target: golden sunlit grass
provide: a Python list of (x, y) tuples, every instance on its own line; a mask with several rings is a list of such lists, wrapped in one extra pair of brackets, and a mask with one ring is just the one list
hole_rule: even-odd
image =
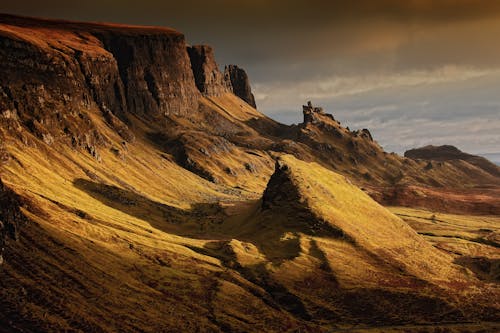
[(211, 97), (206, 99), (206, 104), (209, 105), (216, 111), (233, 121), (236, 120), (242, 122), (248, 121), (254, 119), (266, 118), (265, 116), (236, 96), (228, 93), (221, 96), (217, 96)]
[[(181, 327), (185, 330), (212, 330), (221, 325), (246, 331), (285, 331), (297, 328), (298, 322), (315, 318), (310, 327), (320, 328), (339, 316), (348, 323), (360, 319), (353, 314), (359, 304), (334, 300), (373, 294), (365, 302), (376, 309), (361, 320), (370, 321), (375, 316), (389, 316), (398, 312), (397, 307), (385, 313), (381, 300), (422, 298), (421, 303), (433, 299), (436, 285), (446, 288), (452, 282), (475, 283), (475, 277), (462, 275), (452, 256), (433, 247), (398, 217), (374, 201), (345, 177), (314, 163), (306, 163), (286, 154), (278, 158), (286, 177), (277, 183), (278, 205), (264, 210), (259, 195), (266, 181), (249, 172), (244, 174), (245, 189), (231, 187), (230, 181), (214, 184), (177, 165), (170, 156), (139, 134), (135, 142), (127, 144), (101, 120), (97, 113), (89, 115), (107, 143), (99, 149), (100, 161), (85, 153), (62, 145), (50, 147), (31, 137), (37, 146), (26, 146), (16, 140), (4, 142), (13, 158), (2, 169), (2, 180), (29, 202), (23, 210), (34, 224), (24, 228), (26, 241), (16, 245), (16, 260), (7, 258), (7, 265), (17, 265), (9, 281), (21, 281), (29, 293), (51, 298), (63, 297), (69, 300), (67, 306), (56, 306), (52, 299), (48, 309), (37, 299), (27, 304), (32, 320), (63, 329), (71, 327), (71, 316), (81, 316), (87, 323), (86, 329), (98, 327), (111, 332), (116, 324), (106, 322), (107, 312), (124, 321), (129, 330), (157, 331), (161, 327)], [(219, 154), (214, 158), (235, 169), (255, 156), (242, 149), (230, 154)], [(472, 226), (459, 216), (445, 216), (449, 221), (479, 228), (497, 223), (495, 218), (474, 221)], [(216, 162), (211, 161), (204, 165), (220, 178), (228, 177)], [(35, 256), (28, 256), (29, 238), (41, 244)], [(235, 98), (219, 98), (218, 105), (234, 108)], [(396, 213), (423, 216), (428, 213), (399, 209)], [(37, 274), (28, 275), (17, 272), (26, 264)], [(53, 280), (60, 275), (67, 276), (68, 282), (60, 286)], [(243, 120), (253, 117), (253, 112), (243, 110), (238, 116)], [(268, 155), (269, 164), (257, 165), (271, 174), (272, 158)], [(471, 236), (473, 231), (459, 228), (463, 236)], [(83, 290), (69, 291), (76, 284)]]
[[(314, 163), (306, 163), (289, 156), (284, 156), (280, 158), (285, 165), (289, 166), (291, 180), (297, 188), (304, 203), (313, 213), (317, 219), (325, 221), (343, 232), (346, 236), (354, 241), (355, 246), (363, 248), (381, 257), (385, 260), (397, 262), (404, 270), (414, 275), (427, 280), (457, 278), (456, 273), (450, 266), (451, 258), (438, 252), (405, 223), (376, 202), (349, 181), (343, 176), (328, 170)], [(353, 253), (353, 249), (339, 250), (346, 253)], [(331, 248), (337, 248), (333, 243)], [(343, 246), (352, 247), (352, 244)]]
[[(227, 191), (228, 187), (210, 183), (174, 163), (161, 151), (139, 136), (134, 143), (123, 145), (122, 139), (94, 114), (90, 117), (109, 144), (99, 148), (100, 162), (87, 153), (64, 146), (49, 147), (32, 137), (37, 146), (26, 146), (16, 140), (4, 142), (12, 156), (11, 162), (2, 167), (2, 180), (29, 201), (29, 205), (22, 210), (33, 221), (31, 226), (25, 226), (23, 236), (35, 239), (44, 250), (30, 260), (24, 243), (13, 245), (19, 247), (16, 259), (7, 257), (5, 267), (15, 266), (11, 288), (17, 288), (15, 283), (22, 283), (29, 292), (50, 297), (64, 294), (69, 306), (57, 307), (50, 300), (46, 306), (31, 298), (28, 306), (32, 320), (54, 328), (67, 329), (72, 326), (70, 316), (76, 316), (88, 323), (87, 330), (99, 327), (106, 331), (113, 331), (114, 321), (105, 322), (108, 315), (125, 320), (119, 326), (132, 331), (158, 331), (167, 327), (191, 331), (198, 330), (207, 331), (216, 330), (218, 320), (223, 320), (226, 326), (253, 327), (274, 331), (285, 331), (284, 324), (294, 326), (295, 320), (277, 310), (268, 307), (247, 290), (255, 287), (241, 278), (233, 277), (227, 281), (217, 277), (226, 270), (219, 258), (193, 250), (202, 248), (219, 239), (211, 239), (202, 226), (212, 223), (210, 214), (221, 215), (217, 211), (218, 201), (228, 202), (256, 197), (255, 193), (238, 190)], [(52, 278), (44, 280), (42, 276), (17, 274), (23, 265), (30, 264), (34, 272), (46, 271), (50, 261), (50, 275), (71, 274), (71, 282), (66, 285), (79, 284), (84, 288), (83, 293), (67, 292), (67, 286), (56, 284)], [(266, 320), (246, 324), (235, 318), (249, 317)], [(252, 245), (233, 241), (230, 246), (252, 249)], [(52, 258), (64, 250), (63, 262)], [(10, 306), (20, 306), (15, 299), (8, 298)], [(232, 295), (239, 295), (240, 299), (232, 299)], [(35, 225), (42, 227), (36, 232)], [(54, 238), (57, 245), (50, 243)]]
[(437, 247), (446, 251), (453, 256), (460, 255), (465, 255), (477, 257), (482, 256), (486, 256), (490, 258), (500, 258), (500, 252), (498, 248), (500, 245), (500, 217), (496, 216), (457, 215), (433, 212), (425, 210), (402, 207), (391, 207), (388, 209), (403, 219), (414, 229)]

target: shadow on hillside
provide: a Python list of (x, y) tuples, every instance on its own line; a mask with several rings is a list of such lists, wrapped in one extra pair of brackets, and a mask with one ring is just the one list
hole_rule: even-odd
[[(229, 223), (224, 211), (218, 204), (202, 203), (194, 205), (191, 209), (183, 210), (155, 201), (135, 192), (110, 185), (102, 184), (83, 179), (75, 179), (74, 186), (106, 205), (147, 222), (154, 228), (173, 234), (200, 239), (213, 239), (202, 247), (186, 246), (196, 252), (219, 259), (224, 266), (240, 273), (251, 284), (240, 285), (270, 306), (288, 312), (294, 317), (307, 321), (315, 317), (331, 320), (336, 320), (348, 314), (357, 320), (361, 318), (363, 322), (373, 322), (382, 318), (386, 320), (395, 320), (389, 314), (399, 313), (400, 309), (408, 304), (416, 305), (406, 315), (409, 319), (420, 318), (431, 318), (437, 321), (443, 313), (453, 319), (460, 314), (446, 302), (439, 299), (406, 292), (402, 293), (373, 289), (363, 289), (348, 291), (342, 290), (331, 269), (325, 254), (316, 242), (312, 242), (309, 255), (318, 259), (319, 270), (312, 274), (296, 288), (275, 279), (267, 263), (278, 265), (301, 254), (299, 238), (282, 239), (283, 232), (290, 227), (275, 220), (275, 216), (270, 215), (257, 224), (252, 213), (240, 226), (253, 223), (251, 232), (242, 234), (239, 228), (226, 228), (223, 223)], [(247, 250), (231, 247), (229, 240), (234, 238), (254, 244), (266, 257), (267, 261), (251, 265), (242, 266), (238, 260), (238, 254), (245, 254)], [(299, 292), (303, 288), (311, 289), (319, 299), (338, 300), (330, 307), (321, 302), (312, 306), (303, 300), (304, 295)], [(214, 233), (209, 236), (202, 229), (207, 226), (219, 231), (218, 236)], [(339, 237), (330, 233), (316, 233), (324, 236)], [(387, 309), (387, 300), (391, 300), (391, 309)], [(270, 230), (266, 230), (266, 225), (273, 225)], [(360, 304), (370, 305), (361, 309)], [(247, 207), (251, 210), (259, 208), (255, 207)], [(297, 235), (301, 229), (293, 233)]]
[(475, 275), (479, 279), (484, 281), (493, 282), (497, 283), (500, 282), (500, 259), (496, 259), (484, 257), (463, 256), (455, 259), (454, 263), (465, 267), (471, 270)]
[(184, 236), (199, 238), (195, 235), (202, 233), (208, 224), (220, 224), (223, 220), (223, 211), (221, 207), (216, 204), (210, 203), (199, 203), (192, 205), (191, 209), (185, 210), (170, 206), (150, 199), (138, 193), (111, 185), (93, 182), (82, 178), (73, 181), (74, 186), (90, 195), (95, 199), (110, 207), (150, 223), (151, 226), (159, 230)]
[[(292, 212), (278, 216), (267, 211), (245, 222), (247, 229), (250, 224), (251, 228), (242, 233), (240, 229), (232, 225), (235, 221), (230, 220), (221, 206), (217, 203), (197, 203), (185, 210), (170, 206), (150, 199), (139, 193), (114, 186), (79, 178), (73, 181), (74, 186), (106, 205), (129, 215), (147, 222), (154, 228), (166, 232), (180, 236), (201, 239), (210, 239), (222, 241), (233, 239), (239, 239), (254, 244), (265, 257), (277, 266), (286, 260), (292, 260), (301, 254), (299, 234), (340, 238), (345, 238), (345, 235), (329, 230), (314, 231), (307, 227), (309, 223), (306, 219), (314, 217), (301, 218)], [(259, 206), (253, 205), (246, 209), (257, 210)], [(285, 233), (292, 235), (291, 237), (282, 238)], [(290, 224), (292, 220), (297, 222)]]
[[(74, 186), (88, 194), (105, 205), (147, 222), (154, 228), (166, 232), (180, 236), (201, 239), (211, 239), (225, 242), (234, 238), (249, 242), (257, 246), (260, 252), (275, 264), (279, 264), (286, 260), (291, 260), (299, 255), (301, 250), (298, 238), (282, 239), (282, 235), (285, 230), (280, 226), (280, 221), (275, 221), (278, 227), (267, 228), (259, 223), (254, 226), (252, 232), (242, 235), (239, 228), (227, 227), (232, 223), (221, 206), (216, 203), (197, 203), (192, 205), (190, 209), (185, 210), (170, 206), (150, 199), (136, 192), (120, 188), (116, 186), (99, 183), (79, 178), (74, 181)], [(256, 205), (249, 209), (258, 209)], [(271, 225), (273, 221), (267, 220)], [(253, 220), (248, 223), (253, 224)]]

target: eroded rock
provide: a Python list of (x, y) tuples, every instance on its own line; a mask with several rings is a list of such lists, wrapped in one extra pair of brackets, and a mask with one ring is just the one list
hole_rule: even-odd
[(209, 96), (219, 96), (225, 93), (232, 92), (231, 82), (225, 79), (223, 74), (220, 71), (215, 60), (214, 52), (212, 47), (205, 45), (195, 45), (187, 48), (188, 53), (191, 61), (191, 66), (197, 87), (202, 94)]
[(256, 108), (256, 104), (254, 96), (252, 93), (250, 84), (248, 76), (246, 72), (241, 68), (235, 65), (227, 65), (224, 72), (226, 79), (230, 80), (232, 88), (234, 94), (239, 97), (253, 107)]

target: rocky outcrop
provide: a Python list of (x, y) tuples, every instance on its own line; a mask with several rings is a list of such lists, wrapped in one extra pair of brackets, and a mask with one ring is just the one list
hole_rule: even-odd
[(232, 92), (232, 89), (230, 80), (226, 79), (219, 69), (215, 60), (214, 52), (212, 47), (205, 45), (195, 45), (187, 48), (188, 53), (191, 61), (191, 66), (197, 87), (201, 93), (207, 96), (219, 96), (225, 93)]
[(319, 113), (320, 114), (324, 114), (323, 108), (321, 107), (315, 107), (313, 106), (311, 101), (307, 101), (307, 105), (303, 105), (303, 124), (316, 123), (319, 121), (315, 115)]
[(128, 129), (126, 124), (131, 113), (149, 122), (170, 115), (185, 115), (197, 111), (200, 94), (196, 87), (183, 35), (171, 29), (148, 27), (134, 27), (31, 19), (0, 14), (0, 105), (0, 113), (9, 115), (19, 123), (13, 129), (24, 128), (48, 144), (63, 142), (95, 152), (106, 141), (96, 128), (88, 113), (100, 109), (109, 126), (114, 129), (127, 141), (133, 140), (133, 135)]
[(253, 107), (256, 108), (256, 104), (254, 96), (252, 93), (250, 83), (246, 72), (241, 68), (235, 65), (229, 65), (225, 67), (225, 77), (230, 80), (232, 88), (234, 94), (239, 97)]
[(3, 264), (3, 254), (5, 246), (9, 239), (12, 240), (17, 240), (19, 236), (19, 226), (25, 219), (19, 208), (20, 202), (16, 194), (6, 187), (0, 179), (0, 264)]
[[(299, 173), (304, 170), (297, 170), (295, 163), (297, 160), (290, 155), (284, 155), (277, 159), (275, 165), (275, 170), (268, 183), (262, 197), (261, 208), (263, 212), (278, 212), (282, 216), (286, 216), (286, 221), (285, 225), (288, 230), (297, 230), (312, 235), (322, 234), (342, 238), (347, 241), (353, 241), (343, 231), (330, 223), (323, 217), (317, 214), (309, 204), (310, 202), (307, 198), (307, 193), (303, 190), (298, 182), (303, 175)], [(315, 170), (315, 166), (311, 164), (311, 170)]]
[(117, 92), (115, 104), (122, 104), (122, 95), (119, 88), (123, 84), (127, 110), (141, 116), (145, 115), (155, 117), (173, 114), (184, 115), (197, 110), (199, 94), (194, 84), (193, 74), (190, 70), (191, 63), (186, 53), (185, 37), (181, 34), (167, 29), (156, 31), (145, 31), (141, 33), (126, 33), (107, 30), (93, 32), (103, 43), (104, 48), (110, 52), (116, 60), (118, 71), (121, 81), (114, 86)]
[(361, 137), (369, 140), (373, 142), (373, 138), (369, 130), (365, 128), (366, 129), (358, 130), (354, 131), (353, 134), (357, 137)]
[[(331, 121), (337, 125), (341, 124), (330, 114), (325, 112), (323, 108), (314, 106), (311, 101), (307, 101), (307, 105), (303, 105), (303, 120), (302, 127), (304, 127), (308, 124), (318, 124), (322, 123), (323, 124)], [(323, 120), (326, 118), (326, 122)]]

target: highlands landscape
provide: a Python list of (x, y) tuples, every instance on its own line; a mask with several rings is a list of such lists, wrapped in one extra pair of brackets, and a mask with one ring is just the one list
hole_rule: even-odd
[(334, 112), (306, 99), (293, 110), (303, 118), (299, 124), (283, 124), (264, 114), (252, 89), (252, 77), (237, 64), (218, 64), (214, 48), (208, 45), (191, 45), (182, 32), (166, 27), (68, 21), (0, 14), (0, 332), (500, 332), (500, 167), (489, 160), (449, 145), (428, 145), (407, 150), (403, 155), (385, 150), (368, 128), (351, 129), (339, 120)]

